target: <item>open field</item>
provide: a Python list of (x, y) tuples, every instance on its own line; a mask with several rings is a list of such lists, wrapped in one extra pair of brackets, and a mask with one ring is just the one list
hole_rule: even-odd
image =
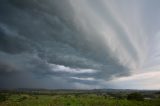
[[(30, 91), (20, 92), (16, 91), (12, 92), (4, 91), (6, 92), (1, 92), (1, 99), (0, 106), (160, 106), (160, 100), (157, 93), (153, 92), (139, 92), (143, 94), (143, 95), (147, 95), (147, 98), (143, 100), (128, 100), (127, 95), (132, 92), (128, 92), (124, 91), (114, 92), (116, 91), (109, 92), (85, 91), (74, 91), (69, 90), (71, 91), (35, 91), (37, 92)], [(2, 100), (2, 95), (3, 97), (5, 96), (4, 100)]]

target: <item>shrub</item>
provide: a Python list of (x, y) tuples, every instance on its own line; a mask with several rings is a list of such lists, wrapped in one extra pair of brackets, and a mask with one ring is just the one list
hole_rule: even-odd
[(0, 95), (0, 102), (6, 101), (6, 99), (7, 99), (5, 95), (1, 94)]
[(128, 95), (127, 98), (129, 100), (135, 100), (140, 101), (144, 100), (144, 98), (142, 94), (140, 93), (132, 93)]
[(25, 100), (29, 97), (25, 96), (20, 97), (17, 101), (20, 102)]

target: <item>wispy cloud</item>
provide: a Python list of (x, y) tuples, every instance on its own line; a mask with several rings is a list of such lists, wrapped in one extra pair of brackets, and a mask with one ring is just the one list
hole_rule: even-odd
[(66, 73), (79, 74), (91, 73), (95, 73), (98, 71), (91, 69), (87, 69), (73, 68), (67, 67), (62, 65), (50, 64), (49, 65), (52, 71), (62, 73)]
[(90, 77), (85, 78), (83, 77), (69, 77), (72, 79), (85, 81), (95, 81), (97, 79)]

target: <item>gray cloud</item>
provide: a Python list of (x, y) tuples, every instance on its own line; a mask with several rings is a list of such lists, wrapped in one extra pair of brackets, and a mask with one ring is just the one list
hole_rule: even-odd
[[(82, 85), (88, 89), (89, 84), (92, 87), (107, 87), (107, 85), (101, 84), (100, 81), (109, 81), (114, 78), (118, 77), (129, 76), (132, 69), (135, 66), (141, 61), (141, 52), (137, 46), (137, 42), (132, 41), (132, 36), (129, 35), (125, 28), (117, 18), (114, 13), (114, 7), (113, 10), (101, 2), (97, 1), (77, 2), (62, 0), (63, 1), (55, 0), (1, 0), (0, 3), (0, 67), (1, 79), (0, 83), (1, 87), (32, 87), (61, 88), (76, 88)], [(105, 31), (110, 32), (108, 26), (110, 26), (114, 31), (114, 33), (105, 33)], [(80, 6), (84, 3), (83, 9), (76, 4), (81, 3)], [(106, 34), (106, 36), (102, 36), (102, 32)], [(25, 86), (24, 83), (28, 83)]]

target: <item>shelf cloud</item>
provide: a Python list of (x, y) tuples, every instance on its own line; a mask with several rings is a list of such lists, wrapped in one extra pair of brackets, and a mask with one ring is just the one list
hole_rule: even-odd
[[(132, 82), (137, 81), (136, 76), (147, 75), (147, 79), (141, 81), (141, 86), (134, 84), (135, 86), (130, 88), (143, 88), (143, 84), (145, 85), (145, 80), (151, 79), (148, 73), (160, 72), (160, 34), (159, 30), (160, 26), (159, 20), (160, 16), (159, 12), (160, 8), (159, 9), (160, 2), (157, 0), (136, 0), (132, 1), (128, 0), (119, 1), (113, 0), (112, 1), (106, 0), (81, 0), (77, 1), (73, 0), (24, 0), (1, 0), (0, 3), (0, 87), (5, 88), (21, 88), (25, 87), (34, 88), (80, 88), (84, 89), (105, 88), (128, 88)], [(147, 89), (159, 89), (159, 84), (155, 82), (160, 79), (151, 78), (154, 80), (155, 88), (147, 86)], [(121, 80), (122, 78), (133, 79), (126, 82), (126, 81)], [(120, 81), (121, 85), (117, 83)]]

